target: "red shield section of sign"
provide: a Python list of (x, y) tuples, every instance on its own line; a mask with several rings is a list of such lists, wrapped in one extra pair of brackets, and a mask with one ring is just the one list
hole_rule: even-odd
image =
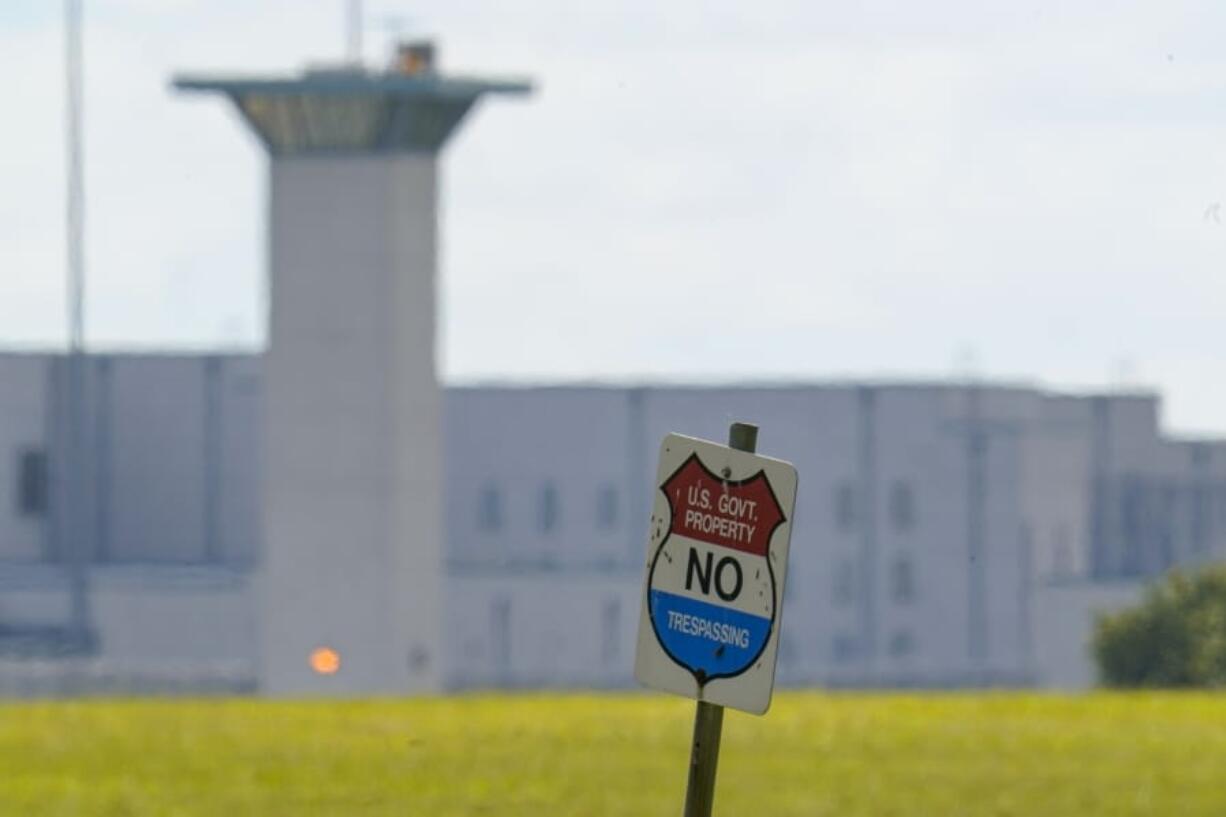
[(713, 474), (694, 454), (660, 487), (668, 499), (672, 516), (670, 532), (697, 540), (765, 557), (774, 531), (785, 520), (781, 507), (762, 471), (742, 481), (727, 481)]
[(661, 647), (675, 662), (692, 673), (700, 685), (716, 678), (735, 677), (753, 666), (769, 643), (777, 616), (776, 584), (769, 546), (775, 530), (786, 521), (780, 503), (763, 471), (748, 478), (734, 482), (714, 473), (694, 453), (660, 486), (671, 512), (667, 533), (654, 556), (648, 581), (648, 608), (653, 628)]

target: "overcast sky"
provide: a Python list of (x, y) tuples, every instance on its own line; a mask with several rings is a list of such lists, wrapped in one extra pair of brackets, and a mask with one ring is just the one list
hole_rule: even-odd
[[(445, 379), (789, 379), (974, 376), (1032, 381), (1059, 388), (1149, 385), (1164, 392), (1167, 425), (1181, 432), (1226, 430), (1226, 50), (1226, 6), (1212, 2), (1058, 3), (583, 0), (403, 2), (367, 0), (366, 58), (382, 63), (394, 33), (437, 36), (445, 70), (531, 75), (541, 88), (529, 101), (495, 99), (482, 104), (444, 154), (440, 363)], [(258, 347), (263, 338), (265, 159), (220, 99), (173, 96), (166, 84), (174, 70), (283, 71), (341, 55), (344, 40), (342, 0), (86, 0), (89, 341), (99, 347)], [(29, 347), (63, 342), (63, 48), (59, 1), (2, 0), (0, 24), (0, 345)]]

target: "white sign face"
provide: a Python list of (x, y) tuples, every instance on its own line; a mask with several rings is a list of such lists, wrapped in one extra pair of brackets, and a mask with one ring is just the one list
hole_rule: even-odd
[(671, 433), (662, 442), (650, 532), (635, 664), (635, 677), (646, 686), (757, 714), (766, 713), (773, 689), (784, 584), (797, 482), (796, 470), (790, 463)]

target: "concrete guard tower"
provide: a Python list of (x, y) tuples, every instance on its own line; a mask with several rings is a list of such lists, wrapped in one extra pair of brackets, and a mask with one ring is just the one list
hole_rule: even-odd
[(435, 368), (438, 154), (478, 98), (489, 93), (528, 94), (529, 83), (445, 77), (436, 72), (430, 43), (403, 45), (391, 70), (379, 74), (354, 65), (284, 78), (180, 76), (173, 83), (180, 91), (221, 93), (230, 98), (271, 155), (269, 206), (270, 305), (263, 437), (264, 545), (259, 587), (262, 651), (259, 683), (264, 694), (396, 694), (436, 690), (442, 685), (441, 624), (442, 544), (440, 394)]

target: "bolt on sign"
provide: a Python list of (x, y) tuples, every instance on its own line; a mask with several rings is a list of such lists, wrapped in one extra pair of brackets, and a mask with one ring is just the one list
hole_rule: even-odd
[(774, 681), (784, 583), (797, 481), (796, 470), (790, 463), (671, 433), (661, 444), (656, 494), (652, 515), (634, 675), (645, 686), (761, 715), (769, 708)]

